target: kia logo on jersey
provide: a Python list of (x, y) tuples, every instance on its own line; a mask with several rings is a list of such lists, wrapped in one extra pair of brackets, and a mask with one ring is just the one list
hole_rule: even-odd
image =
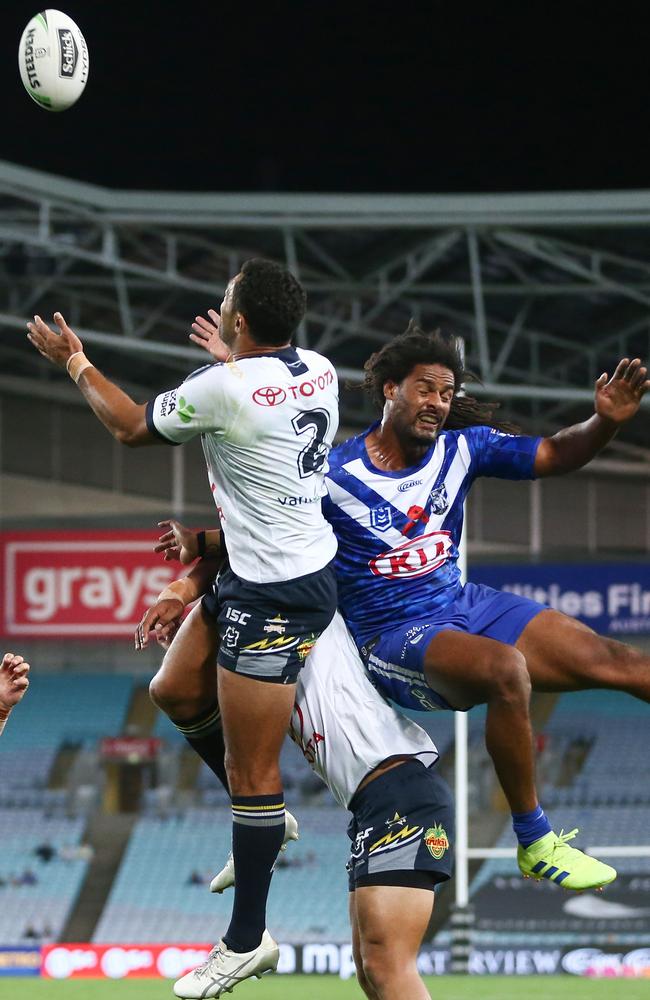
[(252, 395), (252, 399), (257, 405), (273, 407), (279, 405), (285, 401), (286, 397), (286, 393), (283, 388), (274, 386), (268, 386), (257, 389)]
[(368, 564), (371, 571), (374, 575), (391, 579), (419, 577), (431, 573), (441, 566), (449, 557), (453, 545), (450, 531), (435, 531), (406, 541), (400, 545), (371, 559)]

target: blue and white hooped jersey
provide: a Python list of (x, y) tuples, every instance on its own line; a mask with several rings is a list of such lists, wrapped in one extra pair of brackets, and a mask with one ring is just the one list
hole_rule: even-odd
[(505, 434), (486, 425), (441, 432), (418, 466), (395, 472), (377, 470), (368, 456), (365, 440), (376, 424), (362, 434), (334, 448), (330, 454), (327, 480), (328, 497), (323, 500), (323, 511), (339, 540), (336, 560), (339, 606), (356, 642), (361, 646), (387, 627), (392, 627), (441, 609), (454, 600), (461, 587), (457, 558), (463, 523), (463, 504), (474, 479), (481, 476), (518, 480), (534, 478), (534, 460), (541, 438)]

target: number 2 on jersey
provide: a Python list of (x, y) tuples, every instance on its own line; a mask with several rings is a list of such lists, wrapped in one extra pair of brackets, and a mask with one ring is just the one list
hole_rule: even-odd
[(299, 475), (301, 479), (307, 478), (321, 471), (326, 460), (329, 448), (324, 439), (330, 426), (330, 418), (328, 412), (323, 409), (315, 409), (307, 411), (303, 411), (293, 418), (291, 423), (297, 436), (312, 432), (309, 442), (301, 451), (297, 460)]

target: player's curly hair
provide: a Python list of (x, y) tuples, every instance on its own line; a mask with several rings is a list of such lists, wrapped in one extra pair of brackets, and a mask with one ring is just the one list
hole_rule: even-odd
[(268, 346), (281, 345), (290, 340), (305, 314), (306, 294), (301, 284), (291, 272), (279, 264), (262, 258), (253, 258), (246, 261), (241, 268), (239, 280), (233, 286), (233, 308), (244, 315), (248, 323), (252, 337), (259, 343)]
[(461, 429), (468, 426), (485, 425), (510, 433), (519, 433), (519, 428), (513, 424), (495, 419), (494, 414), (501, 404), (497, 402), (482, 402), (471, 396), (458, 394), (466, 381), (479, 381), (478, 377), (464, 366), (458, 338), (450, 332), (439, 328), (431, 332), (425, 332), (411, 319), (405, 332), (395, 338), (370, 357), (364, 365), (365, 377), (362, 386), (377, 407), (382, 410), (385, 402), (384, 385), (388, 380), (398, 384), (404, 380), (418, 364), (440, 364), (452, 372), (454, 380), (454, 395), (445, 426), (449, 429)]

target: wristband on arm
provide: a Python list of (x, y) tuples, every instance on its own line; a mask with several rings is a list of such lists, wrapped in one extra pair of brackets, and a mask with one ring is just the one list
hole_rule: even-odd
[(206, 530), (202, 530), (196, 533), (197, 543), (198, 557), (203, 558), (206, 553)]

